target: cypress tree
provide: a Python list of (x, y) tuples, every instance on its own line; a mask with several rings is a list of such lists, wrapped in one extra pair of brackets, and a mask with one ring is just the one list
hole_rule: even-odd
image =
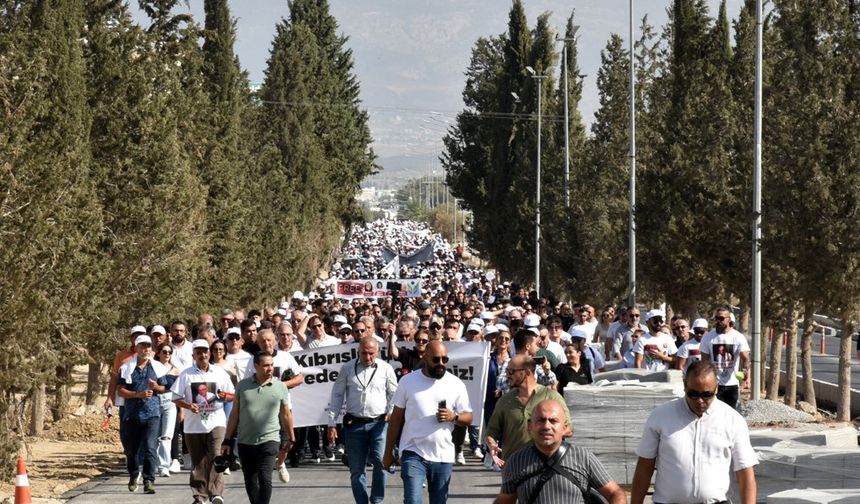
[(255, 196), (251, 190), (248, 166), (250, 155), (243, 146), (242, 123), (248, 101), (248, 82), (233, 51), (235, 39), (235, 22), (231, 17), (226, 0), (206, 0), (203, 7), (206, 13), (203, 50), (202, 85), (206, 92), (205, 103), (207, 112), (200, 123), (206, 143), (202, 147), (201, 173), (202, 183), (207, 187), (206, 225), (210, 259), (207, 289), (222, 306), (250, 301), (244, 276), (248, 267), (253, 267), (246, 240), (250, 214), (250, 200)]
[[(0, 138), (0, 158), (4, 159), (5, 176), (0, 179), (0, 232), (5, 237), (0, 259), (5, 274), (0, 282), (0, 307), (4, 314), (0, 329), (4, 352), (0, 375), (0, 454), (4, 476), (9, 476), (17, 450), (17, 437), (13, 433), (18, 420), (12, 403), (14, 396), (47, 383), (55, 387), (55, 420), (64, 410), (71, 364), (84, 361), (82, 332), (90, 321), (82, 316), (99, 299), (90, 293), (98, 287), (99, 265), (92, 243), (98, 242), (100, 227), (98, 200), (94, 197), (88, 151), (89, 116), (86, 106), (81, 42), (83, 31), (82, 3), (74, 0), (44, 0), (17, 10), (0, 31), (0, 94), (8, 122)], [(50, 321), (33, 317), (32, 313), (51, 313)], [(12, 337), (21, 334), (36, 335), (37, 345), (32, 338)]]

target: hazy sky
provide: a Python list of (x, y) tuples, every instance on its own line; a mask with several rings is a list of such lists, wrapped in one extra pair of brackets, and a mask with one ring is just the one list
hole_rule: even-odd
[[(433, 164), (441, 151), (441, 139), (447, 126), (462, 107), (463, 73), (468, 64), (471, 50), (478, 37), (498, 34), (505, 31), (511, 2), (507, 0), (329, 0), (331, 11), (338, 21), (340, 31), (349, 37), (348, 46), (354, 51), (355, 71), (360, 81), (363, 103), (369, 114), (375, 149), (383, 165), (386, 157), (414, 157), (417, 162)], [(545, 11), (552, 11), (551, 23), (561, 32), (570, 13), (575, 8), (575, 23), (580, 25), (578, 47), (581, 72), (587, 75), (580, 110), (586, 122), (590, 123), (597, 108), (596, 76), (600, 61), (600, 52), (614, 31), (627, 40), (629, 1), (625, 0), (525, 0), (529, 26), (534, 27), (538, 15)], [(248, 71), (252, 82), (261, 82), (277, 21), (288, 15), (287, 0), (231, 0), (230, 5), (233, 16), (237, 18), (237, 40), (235, 48), (242, 66)], [(647, 14), (652, 25), (660, 28), (665, 22), (669, 0), (635, 0), (634, 12), (637, 28), (641, 18)], [(202, 25), (203, 19), (203, 0), (190, 0), (191, 10)], [(736, 18), (743, 0), (728, 0), (729, 17)], [(715, 17), (719, 0), (708, 0)]]

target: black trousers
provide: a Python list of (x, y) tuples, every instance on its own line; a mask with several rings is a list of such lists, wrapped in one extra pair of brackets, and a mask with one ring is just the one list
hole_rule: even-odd
[(732, 407), (732, 408), (737, 410), (738, 406), (739, 398), (739, 385), (729, 386), (725, 386), (719, 385), (717, 393), (717, 398)]
[(239, 444), (239, 454), (246, 491), (250, 504), (269, 504), (272, 492), (272, 474), (280, 443), (275, 440), (257, 445)]

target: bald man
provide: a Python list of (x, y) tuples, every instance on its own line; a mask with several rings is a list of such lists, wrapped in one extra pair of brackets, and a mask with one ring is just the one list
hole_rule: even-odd
[(401, 477), (404, 483), (404, 504), (421, 504), (423, 494), (422, 485), (426, 480), (430, 504), (444, 504), (447, 500), (449, 483), (455, 456), (452, 432), (455, 425), (468, 426), (472, 421), (472, 410), (465, 385), (459, 378), (447, 372), (448, 354), (447, 349), (441, 341), (429, 341), (422, 357), (423, 365), (419, 371), (412, 372), (401, 379), (393, 401), (394, 406), (390, 419), (383, 464), (387, 470), (394, 462), (393, 446), (400, 437), (399, 450), (402, 468)]
[(495, 504), (513, 504), (517, 502), (539, 504), (566, 502), (577, 504), (585, 502), (590, 489), (595, 489), (611, 504), (626, 504), (626, 495), (595, 456), (588, 450), (564, 443), (563, 438), (570, 427), (562, 404), (552, 398), (538, 402), (528, 420), (528, 432), (533, 441), (532, 445), (513, 454), (503, 468), (501, 490), (495, 500)]

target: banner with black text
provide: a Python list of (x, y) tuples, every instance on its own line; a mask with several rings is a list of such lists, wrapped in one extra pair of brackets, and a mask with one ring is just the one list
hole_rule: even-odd
[[(293, 415), (295, 427), (326, 425), (328, 421), (326, 410), (334, 383), (343, 364), (358, 357), (358, 344), (353, 343), (291, 353), (303, 368), (304, 383), (290, 390)], [(488, 342), (445, 342), (449, 355), (448, 371), (462, 380), (466, 386), (473, 411), (473, 420), (472, 425), (479, 426), (483, 423), (483, 405), (486, 389), (487, 371), (490, 346)], [(387, 346), (380, 343), (380, 359), (388, 360)], [(412, 343), (398, 344), (398, 348), (412, 348)], [(396, 372), (400, 367), (400, 362), (390, 361)]]

